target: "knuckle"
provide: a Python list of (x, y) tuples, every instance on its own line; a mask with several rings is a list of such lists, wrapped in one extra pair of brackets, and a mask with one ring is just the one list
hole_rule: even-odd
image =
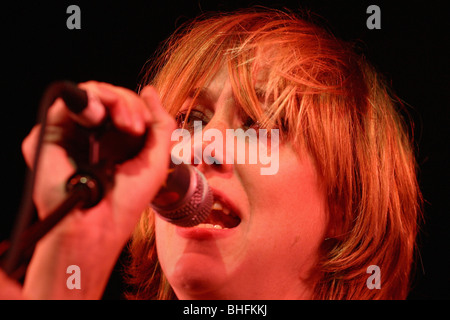
[(94, 80), (90, 80), (88, 81), (82, 82), (78, 84), (80, 86), (78, 87), (84, 88), (95, 87), (99, 85), (99, 82)]

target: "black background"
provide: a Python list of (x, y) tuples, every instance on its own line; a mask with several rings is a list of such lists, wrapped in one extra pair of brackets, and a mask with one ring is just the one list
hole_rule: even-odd
[[(0, 240), (9, 238), (23, 190), (25, 167), (20, 148), (21, 142), (35, 123), (39, 100), (47, 85), (56, 80), (66, 79), (78, 82), (96, 79), (135, 90), (141, 68), (160, 43), (165, 39), (182, 23), (204, 11), (229, 10), (255, 5), (262, 5), (276, 8), (309, 9), (322, 18), (338, 37), (359, 42), (374, 65), (389, 78), (395, 91), (408, 104), (415, 126), (420, 185), (425, 199), (425, 223), (420, 236), (420, 256), (415, 283), (409, 299), (449, 299), (450, 286), (449, 205), (448, 134), (450, 86), (448, 56), (449, 31), (448, 14), (444, 1), (326, 1), (322, 0), (296, 1), (168, 1), (128, 1), (110, 3), (105, 1), (66, 1), (11, 3), (3, 2), (0, 9), (1, 37), (1, 132), (1, 198), (2, 204), (0, 230)], [(77, 4), (81, 10), (81, 30), (70, 30), (66, 28), (67, 6)], [(367, 6), (377, 4), (381, 10), (381, 30), (367, 30)], [(104, 298), (120, 298), (115, 289), (121, 285), (114, 276)]]

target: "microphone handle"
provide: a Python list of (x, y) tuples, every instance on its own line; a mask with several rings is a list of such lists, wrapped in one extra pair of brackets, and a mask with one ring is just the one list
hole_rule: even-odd
[[(105, 161), (110, 163), (119, 164), (135, 157), (144, 147), (148, 132), (147, 130), (144, 135), (136, 136), (124, 131), (117, 129), (114, 125), (107, 108), (105, 108), (106, 115), (104, 120), (99, 126), (91, 127), (87, 127), (77, 123), (76, 128), (82, 134), (77, 134), (77, 139), (81, 141), (81, 137), (85, 137), (85, 141), (81, 143), (90, 151), (80, 152), (84, 155), (71, 155), (80, 158), (75, 160), (86, 162), (90, 165), (95, 165), (100, 162)], [(89, 98), (86, 91), (78, 87), (75, 83), (68, 81), (56, 82), (57, 91), (69, 110), (75, 115), (79, 115), (89, 106)], [(88, 160), (82, 156), (89, 154)]]

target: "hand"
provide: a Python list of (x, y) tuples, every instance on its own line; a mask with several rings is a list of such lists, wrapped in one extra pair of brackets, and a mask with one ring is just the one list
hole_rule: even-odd
[[(141, 214), (156, 194), (166, 177), (170, 154), (170, 136), (175, 126), (175, 122), (162, 107), (155, 89), (151, 87), (144, 87), (140, 96), (129, 90), (104, 83), (88, 82), (79, 85), (82, 89), (97, 96), (108, 111), (113, 122), (117, 128), (135, 135), (142, 135), (148, 130), (147, 138), (144, 148), (136, 157), (117, 166), (114, 186), (104, 197), (98, 205), (88, 210), (75, 210), (60, 222), (46, 237), (41, 240), (31, 264), (32, 287), (49, 286), (43, 279), (56, 277), (51, 273), (57, 267), (54, 259), (61, 261), (70, 260), (81, 267), (84, 261), (93, 270), (93, 259), (100, 264), (110, 264), (102, 269), (112, 269), (115, 260), (129, 237)], [(59, 141), (71, 134), (74, 124), (81, 119), (70, 113), (60, 98), (49, 110), (47, 121), (47, 128), (41, 153), (41, 159), (37, 172), (34, 199), (40, 217), (44, 218), (64, 199), (66, 182), (76, 169)], [(26, 163), (31, 166), (40, 126), (36, 126), (24, 141), (22, 148)], [(84, 120), (95, 124), (101, 120), (105, 112), (100, 105), (90, 104), (82, 116)], [(26, 284), (30, 283), (28, 274)], [(65, 279), (66, 274), (59, 276)], [(43, 278), (42, 273), (48, 274)]]
[(20, 284), (11, 279), (0, 269), (0, 300), (24, 300), (25, 298), (22, 292), (22, 288), (21, 288)]

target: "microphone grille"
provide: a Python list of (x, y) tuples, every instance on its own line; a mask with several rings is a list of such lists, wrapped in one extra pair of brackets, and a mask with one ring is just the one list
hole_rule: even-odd
[(171, 210), (165, 209), (152, 204), (152, 208), (158, 213), (160, 217), (169, 222), (182, 227), (192, 227), (204, 222), (210, 213), (213, 203), (213, 196), (211, 191), (203, 174), (199, 170), (192, 166), (189, 166), (191, 170), (191, 187), (190, 185), (191, 192), (189, 192), (181, 203), (177, 204), (177, 206)]

